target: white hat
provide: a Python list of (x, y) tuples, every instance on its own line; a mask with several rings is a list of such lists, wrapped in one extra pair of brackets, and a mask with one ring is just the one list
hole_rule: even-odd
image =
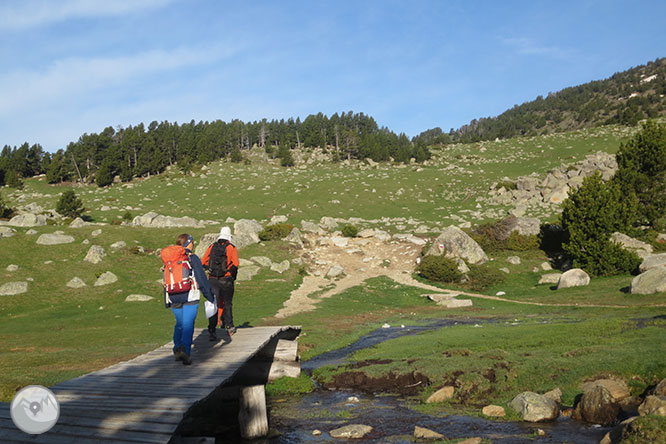
[(226, 226), (221, 228), (220, 233), (218, 237), (218, 240), (227, 240), (231, 241), (232, 237), (231, 231), (229, 227)]

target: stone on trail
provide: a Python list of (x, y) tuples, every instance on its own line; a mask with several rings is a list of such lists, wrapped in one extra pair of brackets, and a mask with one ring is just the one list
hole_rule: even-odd
[(444, 435), (423, 427), (415, 426), (414, 433), (414, 439), (447, 439)]
[(373, 229), (364, 229), (359, 232), (358, 235), (359, 238), (370, 238), (374, 236), (375, 234), (375, 230)]
[(60, 234), (52, 233), (54, 234), (44, 234), (40, 235), (36, 242), (37, 244), (42, 245), (53, 245), (71, 243), (76, 239), (72, 236)]
[(285, 272), (290, 269), (290, 264), (289, 260), (285, 260), (279, 263), (274, 263), (270, 266), (270, 270), (281, 274)]
[(548, 273), (550, 274), (545, 274), (541, 276), (539, 282), (538, 280), (538, 284), (558, 284), (559, 281), (562, 275), (562, 273)]
[(118, 279), (116, 275), (109, 271), (108, 271), (100, 275), (94, 284), (94, 286), (102, 286), (114, 283), (119, 280)]
[(364, 437), (371, 432), (372, 432), (373, 428), (369, 426), (365, 425), (356, 424), (352, 424), (337, 429), (331, 430), (329, 433), (331, 437), (341, 439), (359, 439)]
[(106, 255), (104, 248), (98, 245), (94, 245), (90, 247), (90, 248), (87, 254), (84, 259), (84, 261), (94, 264), (100, 263)]
[(28, 292), (28, 282), (9, 282), (0, 286), (0, 296), (7, 296), (16, 295)]
[(590, 281), (589, 275), (583, 270), (578, 268), (574, 268), (563, 273), (559, 280), (557, 288), (558, 289), (589, 285)]
[(342, 248), (347, 246), (349, 242), (349, 239), (344, 237), (334, 236), (329, 239), (334, 246)]
[(294, 227), (289, 234), (284, 239), (285, 241), (298, 246), (298, 247), (303, 248), (304, 244), (301, 235), (301, 231), (296, 227)]
[(73, 277), (66, 285), (67, 287), (72, 288), (82, 288), (87, 286), (83, 280), (82, 280), (78, 277)]
[(495, 405), (490, 405), (483, 407), (482, 412), (485, 416), (494, 417), (504, 417), (506, 414), (505, 410), (503, 407)]
[(652, 294), (666, 291), (666, 266), (661, 266), (650, 269), (645, 272), (640, 274), (633, 279), (631, 285), (631, 294)]
[(427, 404), (434, 403), (439, 403), (449, 399), (453, 398), (455, 389), (453, 386), (445, 386), (434, 393), (427, 398), (426, 402)]
[(488, 257), (478, 244), (462, 230), (454, 226), (446, 227), (433, 243), (427, 254), (438, 256), (443, 254), (447, 257), (457, 257), (462, 259), (471, 264), (479, 265), (488, 261)]
[(326, 230), (329, 231), (335, 230), (338, 226), (337, 222), (334, 218), (325, 216), (320, 219), (320, 221), (319, 225)]
[(130, 294), (132, 295), (128, 295), (125, 299), (125, 302), (143, 302), (152, 300), (155, 299), (151, 296), (139, 294)]
[(556, 419), (559, 415), (559, 409), (555, 401), (537, 393), (527, 391), (518, 395), (510, 402), (509, 406), (511, 407), (521, 415), (524, 421), (535, 422), (550, 421)]
[(332, 278), (337, 277), (343, 274), (344, 272), (344, 268), (338, 264), (334, 264), (328, 271), (326, 275), (328, 277)]

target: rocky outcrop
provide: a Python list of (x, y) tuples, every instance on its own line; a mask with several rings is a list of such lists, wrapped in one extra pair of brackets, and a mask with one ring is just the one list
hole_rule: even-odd
[(461, 229), (454, 226), (450, 226), (445, 229), (434, 241), (427, 254), (436, 256), (443, 255), (454, 258), (461, 258), (467, 263), (478, 265), (488, 261), (488, 257), (478, 244)]
[(17, 231), (12, 228), (3, 226), (0, 226), (0, 238), (6, 237), (10, 237), (15, 235)]
[(560, 277), (557, 287), (558, 291), (560, 289), (580, 286), (584, 286), (589, 285), (590, 281), (590, 277), (584, 270), (577, 268), (566, 271)]
[(646, 397), (645, 401), (638, 407), (638, 411), (640, 416), (653, 415), (662, 416), (666, 416), (666, 396), (658, 396), (652, 395)]
[(136, 216), (130, 225), (151, 228), (165, 228), (188, 227), (201, 228), (205, 225), (203, 223), (189, 216), (179, 217), (164, 216), (154, 212), (150, 212), (140, 216)]
[(666, 291), (666, 267), (661, 266), (650, 269), (645, 272), (640, 274), (633, 279), (631, 283), (631, 294), (652, 294)]
[(510, 403), (509, 406), (519, 413), (522, 417), (524, 421), (533, 422), (551, 421), (555, 419), (559, 416), (559, 408), (553, 400), (533, 392), (523, 392), (515, 397)]

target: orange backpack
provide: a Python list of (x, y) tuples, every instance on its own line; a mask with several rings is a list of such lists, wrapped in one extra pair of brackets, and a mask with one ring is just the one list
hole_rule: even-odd
[(163, 269), (164, 273), (164, 278), (163, 282), (165, 291), (169, 294), (188, 292), (192, 287), (192, 269), (187, 256), (184, 246), (174, 245), (166, 247), (161, 250), (161, 257), (164, 265)]

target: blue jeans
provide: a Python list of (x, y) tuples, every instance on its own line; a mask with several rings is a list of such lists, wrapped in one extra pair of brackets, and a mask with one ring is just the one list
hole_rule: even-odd
[(193, 304), (191, 305), (183, 305), (182, 308), (172, 308), (176, 321), (173, 338), (174, 346), (174, 350), (178, 347), (183, 346), (188, 356), (190, 355), (191, 347), (193, 339), (194, 325), (198, 310), (198, 304)]

